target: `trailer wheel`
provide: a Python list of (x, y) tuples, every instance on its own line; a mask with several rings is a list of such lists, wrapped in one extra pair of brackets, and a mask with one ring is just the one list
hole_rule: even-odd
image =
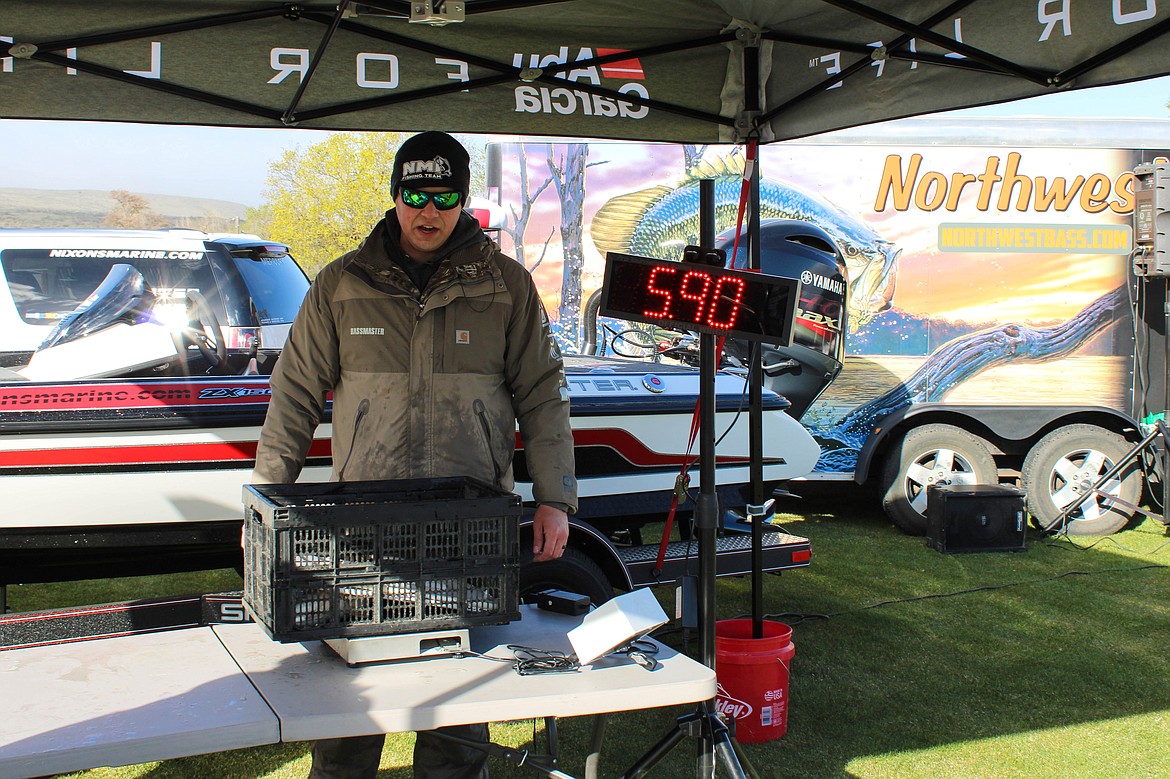
[(998, 483), (998, 475), (991, 449), (985, 440), (961, 428), (943, 424), (930, 424), (912, 429), (892, 448), (883, 465), (881, 486), (883, 507), (890, 520), (902, 531), (911, 535), (924, 535), (927, 528), (927, 506), (928, 488), (935, 484), (973, 485)]
[(613, 587), (599, 566), (580, 550), (568, 546), (561, 558), (538, 563), (533, 562), (530, 553), (520, 568), (520, 596), (522, 602), (531, 602), (529, 596), (546, 589), (558, 589), (589, 596), (595, 605), (609, 600), (613, 595)]
[[(1100, 478), (1124, 458), (1130, 448), (1120, 435), (1094, 425), (1076, 424), (1060, 428), (1042, 438), (1028, 453), (1021, 471), (1022, 482), (1033, 524), (1043, 531), (1062, 530), (1071, 535), (1108, 535), (1123, 529), (1134, 517), (1131, 510), (1098, 493), (1089, 498), (1062, 522), (1060, 513), (1079, 497), (1092, 489)], [(1134, 505), (1140, 498), (1142, 483), (1140, 463), (1135, 459), (1099, 490)]]

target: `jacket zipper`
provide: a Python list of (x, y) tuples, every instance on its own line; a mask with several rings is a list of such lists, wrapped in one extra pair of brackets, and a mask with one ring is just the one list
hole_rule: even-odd
[(370, 402), (368, 398), (363, 398), (360, 402), (358, 406), (349, 448), (346, 459), (338, 473), (337, 482), (344, 481), (344, 473), (353, 455), (357, 436), (362, 422), (370, 407)]
[(502, 481), (503, 471), (496, 460), (492, 443), (492, 436), (489, 422), (486, 415), (486, 408), (482, 400), (476, 399), (473, 403), (473, 409), (479, 419), (481, 427), (485, 437), (489, 455), (495, 475), (496, 483), (498, 486)]

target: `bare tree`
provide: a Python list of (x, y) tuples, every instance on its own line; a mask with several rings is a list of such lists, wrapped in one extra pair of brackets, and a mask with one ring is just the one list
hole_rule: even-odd
[(524, 145), (518, 145), (518, 170), (520, 178), (519, 209), (515, 206), (510, 207), (510, 226), (503, 228), (513, 239), (515, 259), (530, 271), (535, 270), (542, 261), (547, 250), (552, 233), (542, 243), (543, 247), (539, 258), (530, 266), (525, 256), (524, 237), (531, 214), (532, 205), (553, 180), (552, 176), (548, 177), (533, 191), (529, 191), (528, 163)]
[(151, 210), (147, 201), (140, 196), (131, 193), (125, 190), (110, 191), (110, 197), (115, 201), (115, 205), (106, 215), (103, 220), (103, 226), (122, 229), (151, 229), (168, 226), (169, 222), (162, 216)]
[(553, 147), (549, 145), (548, 164), (561, 201), (561, 234), (563, 254), (563, 271), (559, 320), (566, 336), (576, 343), (579, 335), (581, 304), (581, 275), (584, 264), (583, 237), (583, 210), (585, 195), (585, 173), (588, 154), (588, 144), (574, 143), (565, 145), (565, 152), (559, 159), (555, 158)]
[(682, 146), (684, 157), (684, 170), (688, 171), (696, 164), (700, 161), (708, 146), (707, 144), (700, 145), (686, 144)]

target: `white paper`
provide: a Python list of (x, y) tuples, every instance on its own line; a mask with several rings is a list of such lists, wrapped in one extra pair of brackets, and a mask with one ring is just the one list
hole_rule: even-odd
[(641, 637), (667, 622), (668, 618), (649, 588), (640, 588), (611, 599), (586, 615), (581, 625), (569, 631), (567, 636), (581, 665), (586, 665), (631, 641)]

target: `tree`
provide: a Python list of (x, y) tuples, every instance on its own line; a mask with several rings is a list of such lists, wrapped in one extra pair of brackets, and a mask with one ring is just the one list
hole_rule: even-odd
[(392, 204), (390, 193), (393, 159), (399, 145), (406, 136), (400, 133), (338, 133), (304, 149), (290, 149), (270, 165), (262, 207), (248, 212), (247, 229), (268, 238), (288, 244), (300, 264), (311, 277), (333, 259), (357, 247)]
[(563, 252), (562, 288), (558, 319), (566, 336), (577, 344), (581, 303), (581, 275), (584, 264), (584, 256), (582, 235), (586, 161), (588, 154), (588, 144), (565, 144), (565, 152), (556, 160), (549, 145), (548, 164), (561, 201), (561, 233)]
[(153, 229), (168, 226), (168, 221), (162, 216), (151, 210), (145, 198), (131, 193), (125, 190), (116, 190), (109, 193), (115, 204), (103, 219), (103, 226), (119, 229)]
[(702, 158), (708, 146), (707, 144), (697, 145), (687, 144), (682, 147), (684, 158), (684, 171), (690, 171)]
[[(310, 147), (286, 150), (282, 156), (271, 164), (261, 206), (248, 211), (245, 230), (289, 245), (294, 256), (310, 277), (335, 258), (356, 248), (374, 226), (393, 205), (390, 189), (394, 157), (399, 146), (410, 134), (393, 132), (337, 133)], [(485, 166), (483, 145), (466, 144), (471, 156), (472, 194), (482, 190)]]
[(512, 237), (514, 258), (530, 271), (534, 271), (542, 263), (551, 235), (545, 239), (540, 257), (530, 264), (526, 256), (524, 236), (532, 213), (532, 206), (553, 180), (552, 176), (548, 177), (534, 189), (530, 188), (527, 152), (521, 144), (518, 148), (518, 170), (520, 181), (517, 196), (519, 208), (515, 205), (510, 206), (510, 218), (504, 230)]

